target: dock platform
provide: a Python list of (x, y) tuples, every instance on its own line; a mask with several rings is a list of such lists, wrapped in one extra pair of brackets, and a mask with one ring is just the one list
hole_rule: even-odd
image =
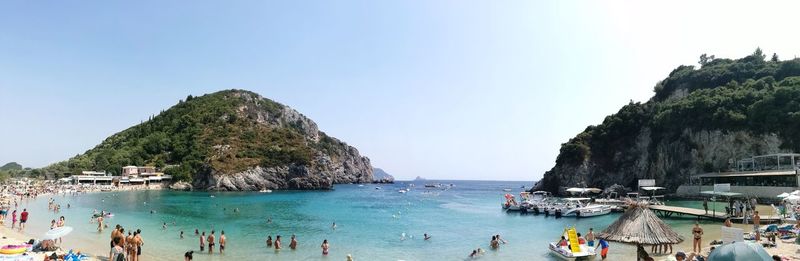
[(677, 214), (679, 216), (683, 216), (688, 215), (697, 217), (702, 218), (718, 220), (725, 220), (729, 216), (725, 213), (716, 213), (709, 211), (706, 215), (706, 211), (699, 209), (683, 207), (672, 206), (662, 205), (651, 205), (648, 207), (661, 217), (664, 218), (668, 218), (673, 216), (673, 214)]
[[(730, 216), (723, 212), (717, 212), (709, 211), (706, 215), (706, 211), (700, 209), (662, 205), (650, 205), (649, 208), (662, 218), (669, 218), (674, 215), (679, 217), (688, 216), (693, 216), (699, 218), (723, 221), (727, 218), (731, 218), (731, 221), (735, 223), (741, 223), (745, 220), (741, 217)], [(780, 215), (761, 215), (761, 224), (779, 223), (781, 219)], [(747, 219), (751, 222), (753, 220)]]

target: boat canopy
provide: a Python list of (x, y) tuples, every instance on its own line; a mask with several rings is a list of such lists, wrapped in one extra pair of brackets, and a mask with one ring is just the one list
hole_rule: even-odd
[(716, 195), (730, 197), (735, 196), (739, 196), (743, 195), (742, 193), (730, 192), (724, 192), (706, 191), (702, 191), (701, 194)]
[(565, 191), (569, 192), (578, 193), (585, 193), (587, 192), (598, 193), (602, 192), (602, 190), (597, 188), (569, 188)]
[(591, 200), (591, 198), (564, 198), (564, 200), (571, 201), (578, 201), (587, 200)]
[(663, 187), (655, 187), (647, 186), (645, 187), (641, 187), (643, 190), (652, 191), (666, 189)]

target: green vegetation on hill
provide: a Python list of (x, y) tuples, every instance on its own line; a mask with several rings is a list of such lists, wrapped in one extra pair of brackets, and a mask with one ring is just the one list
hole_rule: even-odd
[[(269, 124), (258, 124), (259, 116), (269, 115), (269, 120), (279, 119), (283, 111), (284, 106), (251, 92), (238, 90), (228, 90), (196, 97), (188, 96), (184, 101), (140, 124), (127, 129), (109, 137), (94, 148), (63, 162), (56, 163), (44, 169), (45, 173), (52, 173), (57, 177), (78, 173), (82, 170), (106, 171), (115, 174), (119, 174), (123, 165), (150, 165), (165, 169), (165, 173), (173, 175), (178, 180), (191, 180), (193, 174), (213, 169), (218, 172), (227, 173), (241, 171), (253, 166), (272, 167), (292, 164), (305, 165), (310, 162), (314, 151), (312, 146), (324, 147), (335, 141), (323, 135), (322, 141), (318, 144), (308, 142), (302, 132), (302, 123), (286, 123), (284, 127), (277, 128)], [(247, 107), (249, 111), (241, 112), (242, 107)], [(251, 97), (259, 97), (256, 101)]]
[(0, 166), (0, 171), (5, 171), (18, 170), (22, 170), (22, 165), (19, 164), (15, 162), (10, 162), (2, 166)]
[[(692, 66), (681, 66), (672, 71), (666, 79), (656, 84), (654, 97), (646, 103), (632, 102), (624, 106), (615, 114), (606, 117), (600, 125), (590, 126), (561, 146), (554, 171), (561, 169), (567, 172), (566, 166), (578, 166), (590, 161), (592, 168), (599, 168), (602, 173), (616, 173), (634, 161), (622, 152), (636, 145), (638, 135), (645, 130), (649, 131), (650, 158), (658, 154), (655, 147), (661, 141), (672, 141), (681, 139), (686, 130), (704, 130), (743, 131), (755, 134), (777, 134), (783, 142), (780, 147), (787, 150), (800, 151), (800, 59), (781, 61), (774, 54), (770, 60), (758, 49), (752, 54), (740, 59), (717, 59), (712, 56), (702, 55), (699, 68)], [(551, 188), (556, 187), (563, 181), (554, 174), (545, 174), (543, 186)], [(708, 171), (726, 170), (727, 166), (710, 166), (704, 167)]]

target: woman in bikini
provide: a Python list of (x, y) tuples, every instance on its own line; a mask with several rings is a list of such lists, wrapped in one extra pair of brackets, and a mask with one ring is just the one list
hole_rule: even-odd
[(322, 244), (321, 246), (322, 250), (322, 254), (324, 255), (328, 255), (329, 245), (327, 239), (325, 239)]

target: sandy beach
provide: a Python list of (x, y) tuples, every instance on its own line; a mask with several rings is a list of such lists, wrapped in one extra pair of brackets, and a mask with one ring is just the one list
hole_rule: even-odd
[[(4, 224), (3, 226), (0, 226), (0, 234), (4, 235), (0, 239), (0, 245), (15, 245), (27, 242), (33, 238), (38, 238), (35, 236), (21, 233), (15, 229), (12, 229)], [(43, 260), (47, 256), (48, 256), (55, 252), (29, 252), (26, 254), (34, 257), (34, 260)], [(105, 260), (108, 258), (102, 258), (94, 253), (83, 252), (83, 254), (89, 255), (89, 258), (86, 260)], [(67, 246), (62, 246), (62, 250), (55, 251), (56, 254), (65, 254), (66, 252), (63, 248)], [(68, 248), (65, 250), (69, 250)]]

